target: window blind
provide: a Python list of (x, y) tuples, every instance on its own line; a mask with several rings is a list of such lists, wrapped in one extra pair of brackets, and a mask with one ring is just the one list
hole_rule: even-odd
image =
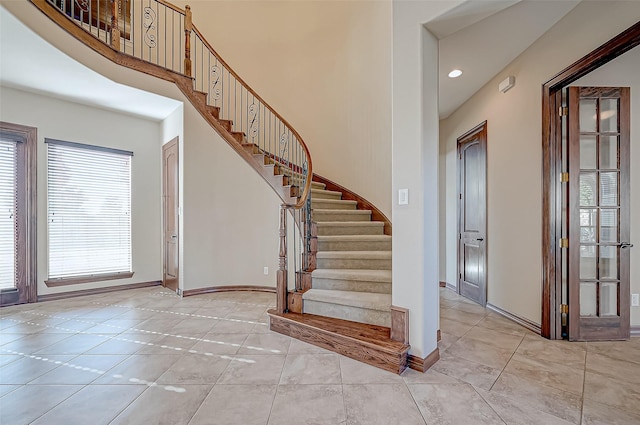
[(16, 223), (17, 177), (17, 143), (14, 141), (0, 139), (0, 290), (14, 288), (16, 287)]
[(107, 274), (131, 272), (131, 152), (121, 151), (47, 139), (48, 165), (47, 183), (48, 203), (48, 279), (56, 279), (97, 276)]

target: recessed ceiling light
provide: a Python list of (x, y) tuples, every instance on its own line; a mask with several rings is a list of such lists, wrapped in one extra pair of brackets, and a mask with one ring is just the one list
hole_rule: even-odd
[(459, 69), (455, 69), (450, 72), (449, 72), (448, 76), (451, 78), (456, 78), (462, 75), (463, 71)]

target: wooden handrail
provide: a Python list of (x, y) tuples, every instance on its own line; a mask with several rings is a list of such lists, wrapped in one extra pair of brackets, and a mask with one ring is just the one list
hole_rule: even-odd
[[(186, 15), (186, 10), (181, 8), (166, 1), (162, 0), (153, 0), (175, 11), (184, 15)], [(189, 6), (185, 6), (188, 8), (189, 8)]]
[(215, 50), (205, 38), (195, 25), (193, 25), (193, 30), (202, 42), (203, 44), (218, 60), (235, 79), (241, 84), (276, 117), (287, 127), (296, 138), (303, 149), (305, 155), (308, 160), (307, 177), (305, 186), (298, 202), (293, 206), (298, 209), (303, 207), (310, 192), (312, 176), (313, 176), (312, 167), (312, 161), (310, 153), (302, 138), (289, 122), (276, 111), (237, 74)]

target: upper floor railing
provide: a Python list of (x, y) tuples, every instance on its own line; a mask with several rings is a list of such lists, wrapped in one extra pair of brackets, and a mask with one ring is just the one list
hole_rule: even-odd
[(242, 143), (255, 145), (263, 153), (283, 169), (290, 185), (295, 187), (293, 204), (288, 198), (283, 201), (296, 209), (303, 208), (310, 193), (312, 171), (310, 154), (307, 147), (295, 129), (236, 74), (213, 48), (194, 24), (190, 7), (183, 9), (162, 0), (46, 0), (86, 31), (117, 51), (192, 78), (194, 90), (207, 94), (207, 103), (217, 109), (217, 119), (227, 121), (231, 132), (243, 135)]

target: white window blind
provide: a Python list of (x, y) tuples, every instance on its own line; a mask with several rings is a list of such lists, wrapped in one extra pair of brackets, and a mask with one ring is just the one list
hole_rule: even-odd
[(16, 288), (16, 217), (15, 212), (16, 208), (17, 188), (17, 143), (14, 141), (0, 139), (0, 289)]
[(100, 275), (131, 272), (131, 152), (122, 151), (47, 139), (48, 147), (48, 253), (49, 279), (99, 276)]

